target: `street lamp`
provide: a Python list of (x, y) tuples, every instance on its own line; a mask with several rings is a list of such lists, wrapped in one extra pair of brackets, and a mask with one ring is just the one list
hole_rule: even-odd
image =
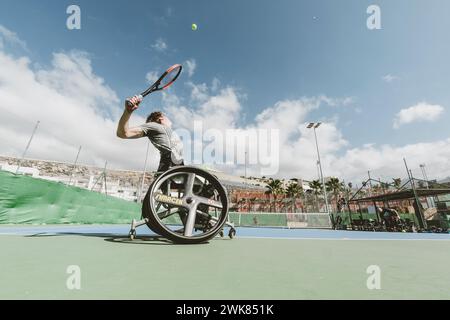
[[(322, 182), (324, 197), (325, 199), (326, 211), (329, 215), (330, 214), (325, 184), (323, 173), (321, 165), (320, 155), (317, 138), (316, 129), (322, 124), (319, 122), (317, 123), (309, 123), (307, 127), (308, 129), (312, 129), (314, 130), (314, 134), (317, 152), (318, 159), (317, 164), (318, 162), (320, 173), (320, 177)], [(330, 219), (331, 221), (331, 216)]]

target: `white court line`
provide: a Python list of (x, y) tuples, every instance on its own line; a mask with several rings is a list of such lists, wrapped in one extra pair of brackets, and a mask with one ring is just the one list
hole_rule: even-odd
[(236, 239), (240, 238), (241, 239), (259, 239), (282, 240), (320, 240), (333, 241), (337, 240), (342, 241), (450, 241), (450, 237), (449, 239), (431, 239), (427, 238), (421, 239), (422, 238), (414, 239), (388, 239), (384, 238), (376, 239), (371, 239), (363, 238), (359, 239), (353, 238), (354, 239), (348, 238), (318, 238), (296, 237), (264, 237), (240, 236), (236, 236)]

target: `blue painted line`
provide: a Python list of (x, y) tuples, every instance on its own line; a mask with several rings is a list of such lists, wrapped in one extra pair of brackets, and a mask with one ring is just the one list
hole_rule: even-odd
[[(420, 233), (398, 233), (376, 232), (346, 231), (342, 231), (318, 229), (293, 229), (271, 228), (251, 228), (241, 227), (237, 229), (236, 237), (247, 238), (298, 239), (337, 240), (450, 240), (450, 234)], [(4, 225), (0, 227), (0, 235), (24, 235), (51, 234), (68, 234), (81, 235), (98, 234), (127, 236), (130, 228), (130, 225), (65, 225), (19, 226)], [(143, 226), (137, 229), (138, 235), (154, 235), (154, 233), (145, 226)]]

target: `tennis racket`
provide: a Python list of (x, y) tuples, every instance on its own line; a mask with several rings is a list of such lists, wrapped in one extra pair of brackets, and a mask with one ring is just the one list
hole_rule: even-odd
[[(137, 97), (141, 100), (148, 95), (153, 92), (162, 90), (166, 89), (172, 85), (181, 73), (182, 69), (182, 65), (176, 64), (167, 69), (155, 83), (154, 83), (147, 89), (139, 95)], [(126, 103), (127, 108), (131, 108), (135, 105), (127, 98)]]

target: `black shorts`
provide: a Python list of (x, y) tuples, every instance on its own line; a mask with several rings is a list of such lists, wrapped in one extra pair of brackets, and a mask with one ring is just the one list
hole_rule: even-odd
[(182, 164), (174, 164), (171, 158), (171, 154), (169, 153), (164, 153), (166, 154), (161, 154), (160, 161), (157, 172), (164, 172), (175, 166), (180, 166), (184, 165), (184, 162), (180, 163)]

